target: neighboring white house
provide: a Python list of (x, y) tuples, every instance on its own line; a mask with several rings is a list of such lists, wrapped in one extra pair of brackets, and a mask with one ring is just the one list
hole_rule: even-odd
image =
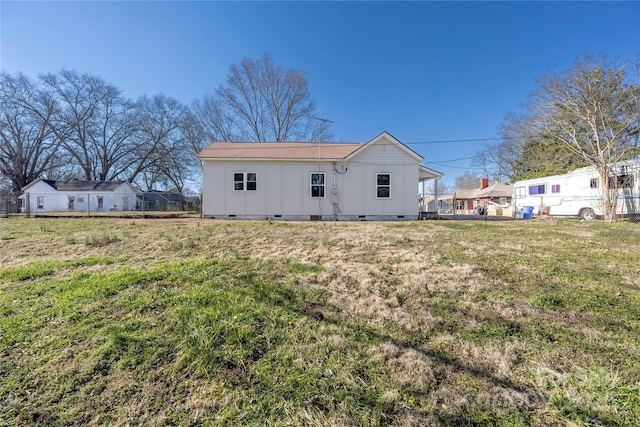
[(137, 191), (130, 183), (121, 181), (110, 181), (54, 180), (38, 179), (23, 188), (23, 194), (21, 195), (23, 212), (44, 212), (61, 211), (84, 212), (127, 211), (136, 209)]
[(424, 158), (384, 131), (368, 143), (313, 143), (281, 142), (273, 143), (213, 142), (198, 154), (203, 166), (203, 216), (221, 218), (309, 220), (362, 220), (417, 219), (419, 215), (418, 196), (418, 185), (420, 181), (439, 178), (443, 174), (420, 165)]

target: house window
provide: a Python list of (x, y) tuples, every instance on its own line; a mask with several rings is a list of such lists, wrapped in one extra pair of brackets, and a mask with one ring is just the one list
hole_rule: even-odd
[(599, 187), (598, 182), (598, 178), (591, 178), (590, 181), (590, 187), (591, 189), (595, 189)]
[(234, 173), (234, 191), (257, 191), (257, 173), (245, 172), (247, 173)]
[(474, 202), (474, 207), (479, 207), (480, 205), (480, 199), (475, 199)]
[(505, 197), (501, 197), (499, 200), (499, 204), (503, 206), (506, 206), (507, 204), (507, 198)]
[(458, 210), (462, 210), (464, 209), (463, 205), (463, 201), (461, 200), (456, 200), (455, 205), (455, 209)]
[(78, 197), (77, 200), (78, 203), (84, 203), (84, 198), (82, 197)]
[(68, 208), (69, 210), (73, 210), (74, 209), (75, 197), (73, 196), (68, 196)]
[(97, 209), (103, 209), (104, 201), (104, 197), (102, 196), (97, 196)]
[(37, 196), (37, 208), (39, 209), (43, 209), (44, 207), (44, 196)]
[(551, 192), (554, 193), (559, 193), (560, 191), (560, 184), (555, 184), (551, 186)]
[(515, 197), (518, 198), (522, 198), (526, 197), (526, 191), (525, 187), (515, 187)]
[(390, 174), (384, 173), (377, 173), (376, 176), (376, 192), (377, 198), (390, 198)]
[(325, 198), (325, 173), (311, 173), (311, 198)]

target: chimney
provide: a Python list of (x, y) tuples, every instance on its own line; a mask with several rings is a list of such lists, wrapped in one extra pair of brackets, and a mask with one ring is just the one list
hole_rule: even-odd
[(480, 183), (480, 189), (483, 189), (489, 186), (489, 179), (487, 178), (481, 178)]

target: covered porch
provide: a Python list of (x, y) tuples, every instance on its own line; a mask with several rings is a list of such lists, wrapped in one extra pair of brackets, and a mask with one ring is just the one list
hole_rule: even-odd
[(439, 179), (444, 175), (442, 173), (419, 164), (419, 192), (421, 196), (419, 199), (419, 219), (429, 219), (437, 217), (437, 209), (433, 210), (429, 209), (430, 204), (424, 196), (426, 192), (426, 183), (433, 180), (433, 189), (435, 204), (433, 205), (437, 206), (438, 190), (438, 185)]

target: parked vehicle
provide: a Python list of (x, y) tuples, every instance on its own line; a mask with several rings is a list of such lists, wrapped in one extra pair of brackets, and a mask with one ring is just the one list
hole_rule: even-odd
[(604, 186), (600, 181), (600, 177), (593, 166), (583, 167), (564, 174), (518, 181), (514, 184), (513, 191), (512, 204), (514, 215), (521, 215), (526, 207), (533, 207), (533, 215), (544, 213), (549, 215), (579, 217), (585, 220), (590, 220), (603, 215), (603, 194), (610, 189), (614, 189), (614, 195), (617, 199), (616, 212), (623, 216), (640, 213), (640, 159), (618, 163), (612, 168), (608, 181)]

